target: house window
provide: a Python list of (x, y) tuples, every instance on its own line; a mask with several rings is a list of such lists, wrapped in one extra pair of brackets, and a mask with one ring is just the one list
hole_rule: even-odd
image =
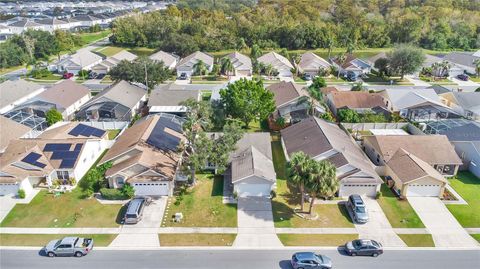
[(67, 171), (57, 171), (57, 178), (63, 180), (69, 179), (69, 172)]
[(115, 178), (115, 179), (117, 187), (121, 187), (123, 186), (125, 182), (125, 178), (122, 176), (118, 176), (116, 177)]

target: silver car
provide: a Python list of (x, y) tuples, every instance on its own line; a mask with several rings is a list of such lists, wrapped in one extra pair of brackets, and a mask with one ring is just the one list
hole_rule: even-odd
[(93, 239), (89, 238), (71, 237), (66, 237), (60, 240), (53, 240), (48, 243), (44, 248), (45, 253), (50, 257), (61, 256), (70, 256), (81, 257), (87, 254), (92, 251), (93, 247)]
[(369, 219), (369, 217), (366, 206), (360, 195), (354, 194), (350, 195), (347, 204), (348, 209), (352, 211), (351, 212), (353, 216), (354, 221), (358, 223), (367, 223)]
[(309, 268), (322, 269), (331, 269), (332, 267), (332, 260), (326, 256), (324, 255), (316, 254), (312, 252), (298, 252), (294, 254), (293, 253), (291, 260), (291, 264), (294, 269), (305, 269)]

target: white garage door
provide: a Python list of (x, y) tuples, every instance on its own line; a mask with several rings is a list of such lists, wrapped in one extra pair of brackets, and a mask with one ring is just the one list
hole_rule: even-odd
[(142, 195), (149, 196), (165, 196), (169, 194), (169, 183), (163, 182), (161, 183), (134, 183), (133, 186), (135, 190), (135, 195), (142, 196)]
[(354, 194), (370, 196), (371, 197), (375, 197), (376, 195), (377, 188), (377, 184), (342, 184), (340, 187), (339, 196), (342, 197), (347, 197), (350, 195)]
[(18, 193), (19, 185), (14, 183), (3, 183), (5, 184), (0, 184), (0, 196), (11, 195), (15, 195)]
[(441, 190), (441, 186), (439, 185), (422, 185), (412, 184), (407, 187), (407, 192), (406, 196), (419, 197), (438, 197), (440, 194)]
[(236, 186), (236, 189), (238, 196), (242, 197), (255, 196), (269, 196), (271, 191), (271, 185), (269, 184), (240, 184)]

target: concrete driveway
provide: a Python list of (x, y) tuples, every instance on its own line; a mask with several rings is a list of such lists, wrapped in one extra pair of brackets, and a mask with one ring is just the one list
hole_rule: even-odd
[(164, 214), (167, 202), (167, 197), (162, 197), (157, 199), (154, 199), (150, 205), (145, 207), (142, 220), (138, 223), (133, 225), (123, 225), (120, 234), (114, 239), (110, 245), (110, 247), (126, 247), (130, 248), (141, 247), (158, 247), (160, 245), (157, 233), (152, 233), (152, 228), (159, 228), (161, 224)]
[(470, 80), (465, 81), (458, 79), (455, 77), (450, 77), (449, 79), (455, 83), (462, 87), (480, 87), (480, 84)]
[(359, 237), (363, 239), (373, 239), (379, 242), (383, 245), (387, 247), (406, 247), (406, 245), (394, 231), (386, 216), (382, 210), (380, 206), (376, 200), (368, 197), (362, 197), (366, 205), (369, 215), (369, 221), (365, 224), (355, 224), (356, 229), (359, 233)]
[(465, 230), (452, 215), (440, 199), (433, 197), (409, 197), (408, 200), (411, 205), (418, 215), (426, 227), (432, 235), (436, 247), (464, 247), (468, 248), (473, 247), (478, 247), (479, 245)]
[(232, 246), (237, 247), (253, 248), (260, 247), (281, 247), (282, 245), (276, 234), (274, 226), (271, 203), (270, 199), (267, 197), (239, 197), (237, 206), (238, 234)]

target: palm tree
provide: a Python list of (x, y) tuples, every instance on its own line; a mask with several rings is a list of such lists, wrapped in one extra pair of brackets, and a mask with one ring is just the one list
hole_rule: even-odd
[(273, 66), (270, 64), (264, 66), (264, 70), (265, 76), (266, 74), (269, 78), (274, 70)]
[(442, 61), (441, 66), (441, 70), (442, 76), (448, 77), (450, 68), (452, 67), (450, 63), (447, 61)]
[(228, 76), (229, 77), (234, 71), (234, 67), (232, 61), (227, 57), (223, 58), (222, 57), (221, 63), (221, 67), (220, 69), (223, 74)]
[(337, 57), (337, 62), (338, 62), (340, 67), (338, 68), (337, 73), (337, 79), (339, 79), (340, 73), (340, 68), (344, 65), (346, 60), (347, 60), (347, 56), (344, 54), (342, 54)]
[(315, 102), (312, 97), (308, 96), (301, 96), (297, 101), (295, 105), (295, 107), (299, 107), (305, 105), (307, 109), (307, 114), (311, 116), (314, 115), (315, 109)]
[(312, 209), (315, 202), (316, 197), (333, 197), (338, 190), (339, 186), (339, 182), (336, 177), (336, 167), (328, 161), (324, 160), (319, 162), (311, 159), (311, 164), (308, 165), (309, 169), (309, 179), (307, 182), (306, 187), (310, 194), (310, 199), (311, 197), (308, 214), (312, 214)]
[(293, 185), (298, 187), (300, 191), (301, 197), (301, 201), (300, 203), (301, 207), (300, 209), (302, 213), (304, 209), (305, 184), (308, 177), (307, 170), (308, 172), (308, 165), (310, 158), (308, 155), (300, 151), (301, 152), (296, 152), (292, 154), (291, 159), (287, 166), (288, 174), (288, 181)]
[(293, 62), (295, 71), (295, 74), (298, 78), (299, 73), (299, 69), (298, 65), (301, 59), (300, 55), (296, 54), (291, 57)]
[(201, 60), (199, 60), (193, 65), (194, 73), (201, 76), (206, 74), (208, 70), (206, 64)]
[(477, 60), (473, 60), (475, 61), (473, 62), (475, 66), (476, 76), (476, 77), (480, 77), (480, 59), (475, 59)]

